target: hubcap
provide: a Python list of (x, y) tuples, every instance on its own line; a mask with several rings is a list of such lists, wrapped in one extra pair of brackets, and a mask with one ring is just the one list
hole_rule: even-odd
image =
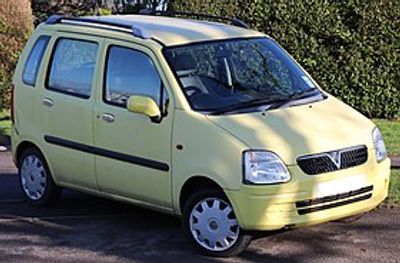
[(228, 249), (234, 245), (238, 238), (240, 229), (232, 208), (228, 203), (221, 199), (217, 198), (208, 198), (199, 202), (193, 209), (190, 215), (190, 230), (197, 243), (208, 250), (213, 251), (223, 251)]
[(22, 166), (20, 172), (22, 187), (25, 193), (30, 199), (35, 200), (40, 199), (44, 195), (46, 187), (46, 179), (47, 175), (43, 164), (37, 156), (33, 155), (28, 155), (23, 161)]

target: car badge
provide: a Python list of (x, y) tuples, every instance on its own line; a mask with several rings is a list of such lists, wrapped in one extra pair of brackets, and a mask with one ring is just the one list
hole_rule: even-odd
[(340, 169), (341, 165), (341, 153), (339, 151), (335, 151), (333, 152), (329, 152), (328, 155), (332, 162), (336, 165), (337, 169)]

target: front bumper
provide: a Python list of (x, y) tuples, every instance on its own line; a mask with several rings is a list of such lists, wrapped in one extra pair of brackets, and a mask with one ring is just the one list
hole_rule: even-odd
[[(303, 173), (298, 166), (288, 167), (293, 179), (289, 182), (284, 184), (259, 186), (253, 185), (245, 185), (239, 190), (227, 190), (225, 191), (233, 206), (240, 225), (244, 230), (275, 230), (316, 224), (330, 221), (350, 216), (369, 211), (377, 206), (387, 197), (389, 184), (390, 170), (390, 161), (388, 158), (381, 163), (377, 164), (375, 160), (368, 160), (365, 164), (360, 166), (329, 173), (310, 176)], [(337, 194), (322, 196), (317, 194), (316, 186), (321, 183), (343, 179), (360, 174), (365, 175), (366, 181), (366, 186)]]

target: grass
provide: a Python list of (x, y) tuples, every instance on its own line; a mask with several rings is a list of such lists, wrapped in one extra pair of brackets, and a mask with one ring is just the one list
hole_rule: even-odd
[[(400, 155), (400, 120), (393, 120), (393, 121), (378, 119), (373, 119), (374, 123), (378, 126), (381, 132), (385, 142), (389, 155)], [(389, 195), (387, 200), (384, 204), (391, 205), (400, 205), (400, 169), (392, 169), (391, 174), (389, 190)]]
[(379, 128), (381, 132), (385, 142), (388, 152), (389, 155), (400, 155), (400, 120), (392, 121), (379, 119), (375, 119), (374, 122)]
[[(0, 135), (7, 135), (9, 136), (11, 132), (11, 121), (7, 120), (8, 121), (0, 121)], [(0, 120), (5, 117), (10, 115), (8, 111), (0, 110)]]
[(384, 203), (391, 205), (398, 204), (396, 205), (400, 204), (400, 169), (392, 169), (391, 174), (389, 190), (389, 195), (387, 201)]

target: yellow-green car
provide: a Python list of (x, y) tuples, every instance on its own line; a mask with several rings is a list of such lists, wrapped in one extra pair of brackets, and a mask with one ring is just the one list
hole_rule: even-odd
[(146, 15), (116, 15), (112, 16), (80, 18), (53, 16), (35, 30), (20, 57), (13, 82), (12, 129), (13, 158), (18, 167), (21, 185), (27, 201), (31, 204), (45, 206), (57, 200), (61, 188), (71, 188), (104, 197), (122, 201), (181, 216), (186, 235), (201, 252), (217, 256), (232, 256), (246, 248), (254, 231), (278, 230), (326, 222), (370, 211), (386, 198), (389, 184), (390, 164), (380, 132), (372, 122), (353, 109), (322, 90), (308, 74), (270, 37), (250, 29), (241, 21), (218, 18), (234, 25), (180, 18)]

